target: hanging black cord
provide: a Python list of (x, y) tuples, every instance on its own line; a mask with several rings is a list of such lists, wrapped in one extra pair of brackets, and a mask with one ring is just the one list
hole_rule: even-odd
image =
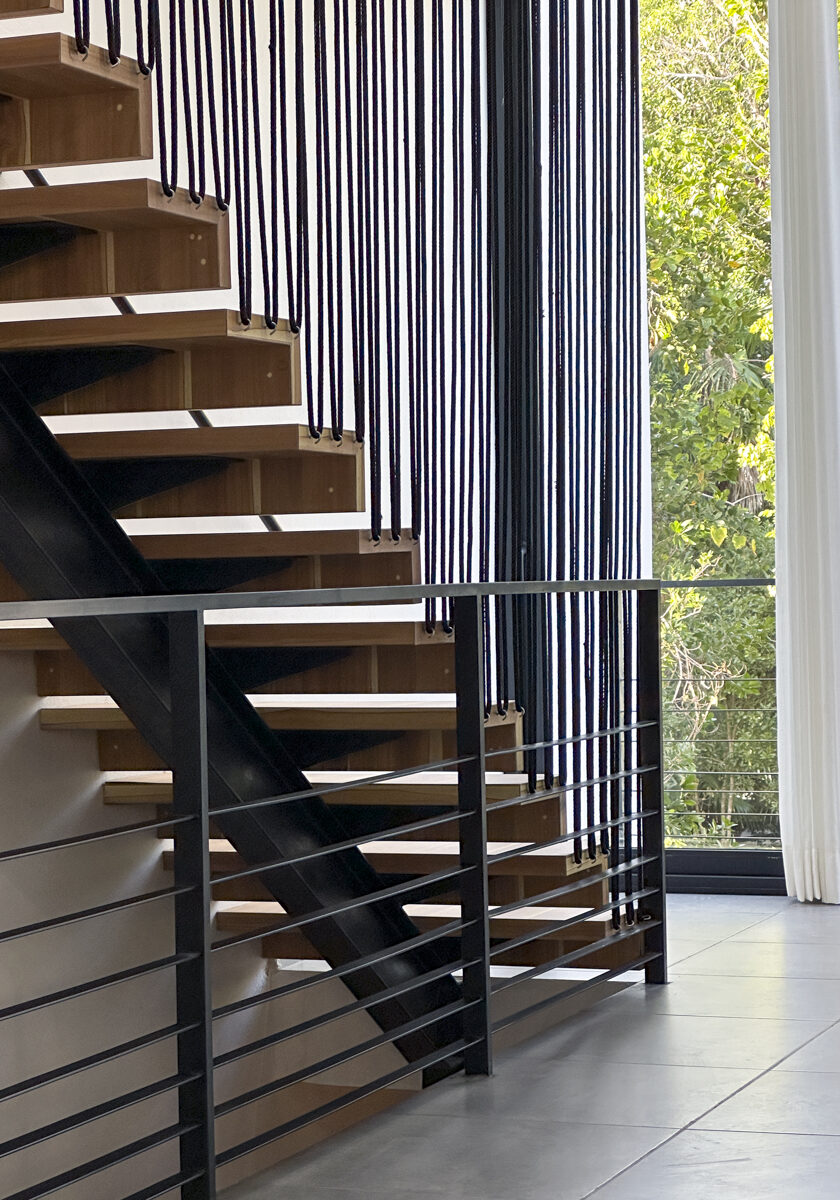
[[(120, 62), (121, 48), (121, 0), (104, 0), (108, 54), (111, 65), (116, 65)], [(89, 20), (88, 22), (88, 42), (89, 40)]]
[(74, 34), (77, 51), (83, 56), (87, 56), (90, 46), (90, 0), (73, 0), (74, 28)]
[[(188, 175), (188, 189), (191, 200), (197, 205), (202, 203), (205, 195), (206, 183), (204, 128), (204, 93), (201, 45), (201, 26), (199, 0), (192, 0), (193, 14), (193, 37), (194, 81), (190, 77), (190, 71), (186, 6), (186, 0), (178, 0), (178, 17), (180, 48), (181, 82)], [(196, 118), (193, 122), (193, 89), (194, 87)]]
[[(392, 66), (397, 79), (397, 27), (393, 26), (391, 56), (386, 53), (385, 0), (377, 0), (378, 41), (380, 52), (380, 87), (379, 91), (381, 130), (383, 260), (384, 264), (385, 350), (387, 385), (387, 423), (389, 458), (389, 495), (391, 534), (394, 541), (399, 539), (401, 529), (399, 391), (399, 354), (395, 344), (395, 331), (399, 329), (398, 315), (399, 274), (398, 269), (398, 236), (392, 239), (392, 214), (398, 214), (399, 174), (397, 163), (397, 145), (393, 144), (393, 209), (391, 201), (391, 146), (389, 136), (388, 107), (388, 65)], [(393, 123), (396, 130), (397, 113), (395, 104), (392, 115)]]
[[(401, 41), (400, 55), (402, 96), (404, 198), (404, 228), (405, 248), (407, 353), (408, 359), (408, 410), (411, 532), (412, 538), (419, 539), (422, 523), (422, 506), (421, 491), (423, 483), (419, 465), (418, 395), (420, 387), (417, 346), (418, 335), (415, 331), (415, 322), (421, 318), (416, 309), (414, 289), (416, 276), (414, 258), (415, 251), (412, 221), (412, 159), (409, 116), (410, 108), (408, 23), (407, 0), (399, 0)], [(397, 0), (394, 2), (394, 21), (397, 19)], [(395, 125), (395, 139), (399, 135)], [(397, 149), (395, 145), (395, 171)]]
[[(351, 333), (355, 435), (357, 442), (364, 442), (366, 432), (365, 395), (363, 377), (363, 360), (364, 350), (360, 325), (360, 306), (364, 303), (359, 290), (364, 286), (359, 256), (363, 238), (357, 227), (357, 211), (361, 220), (361, 191), (356, 195), (357, 185), (361, 190), (361, 172), (358, 167), (358, 145), (354, 156), (352, 96), (351, 86), (350, 25), (349, 0), (343, 0), (342, 34), (345, 104), (345, 128), (347, 171), (348, 222), (348, 248), (351, 313)], [(359, 122), (358, 101), (360, 84), (357, 77), (357, 127)]]
[[(303, 330), (304, 322), (309, 320), (311, 312), (311, 286), (310, 267), (308, 167), (303, 0), (295, 0), (295, 46), (296, 180), (298, 310), (296, 326)], [(323, 394), (317, 396), (317, 404), (314, 391), (311, 337), (306, 331), (303, 338), (305, 377), (309, 431), (314, 439), (319, 440), (323, 429)]]

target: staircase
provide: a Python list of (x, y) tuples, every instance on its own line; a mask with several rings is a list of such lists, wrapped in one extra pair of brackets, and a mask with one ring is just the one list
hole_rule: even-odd
[[(298, 336), (220, 309), (17, 321), (0, 324), (0, 600), (396, 585), (420, 582), (420, 551), (409, 534), (375, 543), (359, 529), (283, 530), (283, 514), (363, 514), (365, 457), (354, 437), (313, 439), (306, 424), (260, 422), (254, 411), (301, 406), (301, 368)], [(440, 769), (343, 793), (329, 789), (369, 774), (424, 767), (455, 756), (454, 634), (357, 608), (340, 619), (287, 621), (278, 609), (212, 616), (207, 625), (211, 803), (221, 807), (311, 787), (312, 800), (218, 819), (209, 847), (217, 934), (295, 972), (335, 967), (458, 921), (461, 908), (450, 884), (403, 904), (398, 896), (285, 932), (295, 917), (459, 865), (457, 821), (384, 840), (376, 834), (442, 814), (458, 800), (456, 775)], [(146, 179), (0, 190), (0, 303), (228, 289), (231, 280), (228, 218), (209, 204), (197, 209), (183, 192), (168, 200)], [(19, 622), (0, 629), (0, 650), (34, 653), (44, 736), (86, 732), (96, 738), (104, 803), (161, 823), (163, 866), (173, 868), (167, 637), (157, 618)], [(150, 84), (127, 59), (113, 67), (103, 49), (82, 58), (65, 35), (37, 34), (0, 40), (0, 169), (13, 170), (149, 159), (153, 151)], [(533, 895), (534, 904), (489, 919), (494, 942), (547, 932), (497, 956), (499, 966), (531, 967), (576, 950), (580, 968), (616, 968), (639, 957), (641, 938), (615, 929), (608, 911), (562, 932), (562, 922), (610, 903), (603, 856), (580, 858), (556, 797), (489, 813), (488, 854), (507, 856), (490, 867), (489, 902), (498, 907)], [(423, 1016), (455, 1001), (460, 991), (445, 967), (460, 953), (455, 936), (391, 957), (351, 976), (357, 1000), (421, 976), (437, 977), (376, 1006), (378, 1030), (418, 1029), (394, 1037), (400, 1062), (419, 1063), (453, 1040), (453, 1019), (422, 1026)], [(512, 706), (486, 720), (486, 748), (499, 752), (487, 777), (488, 799), (505, 801), (530, 792), (523, 770), (521, 717)], [(310, 863), (243, 876), (243, 869), (356, 838), (359, 846)], [(120, 520), (197, 518), (208, 531), (123, 532)], [(0, 16), (59, 12), (61, 2), (25, 3), (3, 3)], [(565, 907), (539, 896), (592, 875)], [(265, 517), (263, 531), (232, 532), (220, 518)], [(348, 1111), (364, 1117), (385, 1102), (381, 1097)], [(307, 1144), (299, 1137), (271, 1150), (275, 1157)], [(323, 1121), (308, 1132), (310, 1142), (337, 1127)], [(246, 1171), (267, 1165), (264, 1155), (245, 1159)], [(301, 1103), (317, 1109), (319, 1100), (298, 1088)], [(551, 848), (525, 854), (532, 842), (553, 841)], [(185, 423), (161, 425), (179, 413)], [(440, 1077), (439, 1065), (420, 1082)]]

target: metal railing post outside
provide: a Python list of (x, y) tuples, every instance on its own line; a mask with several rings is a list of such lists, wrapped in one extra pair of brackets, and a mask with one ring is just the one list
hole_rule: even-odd
[(663, 778), (664, 749), (661, 683), (660, 610), (660, 592), (657, 587), (639, 592), (637, 624), (638, 688), (638, 722), (651, 724), (638, 730), (638, 767), (655, 768), (640, 775), (640, 802), (643, 809), (652, 811), (652, 815), (644, 818), (642, 824), (644, 856), (655, 855), (655, 859), (643, 867), (642, 888), (656, 888), (656, 895), (644, 901), (645, 912), (657, 925), (645, 932), (645, 952), (658, 955), (645, 969), (646, 982), (660, 984), (668, 983), (666, 924), (665, 812)]
[(456, 599), (454, 606), (457, 725), (457, 757), (467, 759), (458, 766), (458, 793), (460, 849), (460, 866), (469, 870), (461, 881), (461, 914), (466, 926), (462, 932), (462, 956), (465, 962), (477, 961), (465, 967), (463, 974), (463, 999), (472, 1006), (464, 1012), (464, 1034), (466, 1041), (475, 1043), (466, 1049), (464, 1058), (466, 1074), (492, 1074), (492, 1030), (490, 1006), (490, 983), (485, 755), (485, 705), (481, 598), (469, 596)]
[(210, 965), (210, 888), (207, 739), (204, 614), (197, 611), (170, 614), (170, 684), (172, 727), (173, 804), (175, 815), (194, 818), (175, 827), (174, 887), (189, 889), (175, 897), (175, 927), (176, 953), (194, 956), (177, 967), (177, 1023), (190, 1027), (178, 1037), (178, 1074), (194, 1077), (179, 1090), (179, 1122), (195, 1127), (181, 1138), (181, 1171), (198, 1176), (183, 1187), (182, 1200), (214, 1200), (216, 1195), (215, 1166), (212, 1007)]

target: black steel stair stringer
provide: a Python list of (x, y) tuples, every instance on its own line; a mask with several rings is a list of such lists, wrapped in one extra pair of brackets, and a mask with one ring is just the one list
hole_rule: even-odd
[[(161, 593), (159, 580), (26, 400), (11, 386), (0, 391), (0, 560), (29, 595), (41, 599)], [(168, 630), (165, 621), (151, 616), (56, 621), (56, 627), (165, 763), (171, 761), (171, 721), (168, 678)], [(307, 787), (306, 779), (213, 654), (208, 655), (208, 728), (211, 799), (214, 806), (233, 805)], [(311, 800), (219, 818), (220, 828), (246, 862), (253, 864), (306, 854), (343, 838), (344, 828), (314, 791)], [(383, 885), (359, 851), (344, 851), (306, 864), (264, 872), (259, 878), (290, 914), (300, 914), (365, 896)], [(307, 935), (329, 963), (338, 965), (408, 939), (418, 932), (395, 899), (361, 906), (308, 927)], [(436, 947), (425, 947), (355, 973), (347, 982), (356, 996), (367, 997), (432, 969), (444, 960)], [(459, 993), (449, 977), (369, 1010), (383, 1028), (392, 1028), (453, 1000)], [(400, 1050), (412, 1061), (453, 1039), (452, 1022), (438, 1024), (399, 1042)]]

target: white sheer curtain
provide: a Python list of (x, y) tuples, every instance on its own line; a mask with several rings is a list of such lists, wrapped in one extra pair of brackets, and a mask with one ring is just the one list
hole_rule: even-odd
[(840, 71), (837, 38), (837, 0), (770, 0), (771, 48), (772, 201), (777, 451), (778, 692), (781, 823), (788, 891), (798, 899), (840, 903), (840, 493), (837, 480), (840, 473)]

